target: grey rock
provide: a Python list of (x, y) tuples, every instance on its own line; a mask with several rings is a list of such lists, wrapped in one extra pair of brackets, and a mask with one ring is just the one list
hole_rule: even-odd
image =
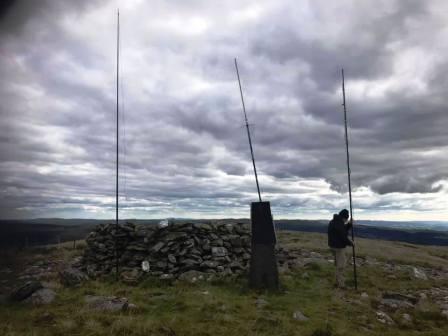
[(55, 281), (43, 281), (42, 284), (43, 287), (55, 290), (61, 288), (61, 284), (59, 282)]
[(327, 264), (327, 261), (325, 259), (313, 257), (306, 257), (308, 258), (303, 258), (303, 264), (305, 267), (314, 264)]
[(222, 247), (224, 244), (223, 239), (216, 239), (212, 241), (211, 244), (212, 246), (217, 247)]
[(125, 271), (120, 274), (121, 280), (125, 283), (131, 285), (136, 285), (139, 281), (142, 274), (139, 268), (133, 268), (133, 269), (129, 271)]
[(427, 293), (419, 293), (419, 299), (422, 300), (427, 300), (428, 298), (426, 294)]
[(199, 259), (202, 254), (200, 250), (194, 248), (193, 247), (190, 251), (189, 255), (192, 257), (199, 257)]
[(180, 240), (184, 239), (188, 237), (188, 234), (184, 232), (170, 232), (165, 238), (165, 240), (171, 242), (176, 240)]
[(162, 280), (172, 280), (174, 279), (174, 275), (173, 274), (165, 273), (161, 275), (160, 275), (159, 279)]
[(139, 252), (143, 252), (147, 250), (147, 247), (146, 246), (138, 245), (131, 245), (127, 247), (127, 250)]
[(427, 276), (424, 271), (416, 267), (413, 267), (412, 272), (413, 275), (415, 279), (424, 280), (428, 280)]
[(229, 266), (232, 270), (235, 269), (239, 270), (243, 270), (244, 269), (243, 265), (239, 262), (235, 260), (236, 261), (231, 262)]
[(126, 309), (127, 311), (131, 312), (135, 312), (139, 310), (139, 308), (136, 304), (130, 303), (128, 303), (128, 305)]
[(73, 259), (70, 263), (70, 266), (74, 268), (78, 268), (82, 267), (82, 261), (83, 261), (81, 256), (78, 256), (74, 258)]
[(412, 318), (409, 314), (405, 313), (403, 314), (402, 315), (401, 320), (401, 324), (405, 325), (409, 325), (412, 324)]
[(125, 311), (128, 307), (129, 303), (127, 298), (121, 298), (113, 296), (93, 296), (87, 295), (89, 296), (85, 296), (85, 302), (90, 309), (101, 311), (112, 311), (110, 312), (119, 311)]
[(224, 247), (212, 247), (212, 255), (215, 256), (220, 257), (227, 256), (228, 254), (228, 252), (226, 248)]
[(213, 230), (213, 227), (211, 225), (207, 224), (203, 223), (205, 224), (200, 223), (202, 224), (194, 224), (194, 227), (199, 229), (205, 231), (209, 232)]
[(309, 318), (304, 315), (301, 311), (298, 310), (293, 313), (293, 319), (301, 322), (304, 322), (309, 320)]
[(221, 275), (223, 277), (228, 277), (234, 274), (230, 268), (225, 268)]
[(287, 264), (283, 264), (285, 265), (279, 266), (278, 271), (281, 274), (286, 274), (290, 272), (290, 270)]
[(448, 321), (448, 310), (443, 310), (441, 313), (442, 317), (443, 315)]
[(364, 300), (368, 300), (369, 299), (369, 295), (365, 292), (364, 291), (361, 295), (361, 299)]
[(195, 242), (194, 239), (189, 239), (183, 242), (183, 244), (184, 248), (189, 249), (187, 248), (191, 248), (195, 246)]
[(152, 251), (157, 252), (166, 244), (163, 242), (159, 242), (152, 247)]
[(218, 263), (214, 261), (208, 260), (206, 261), (205, 261), (200, 264), (201, 268), (216, 268), (218, 265)]
[(38, 281), (29, 281), (24, 284), (19, 286), (13, 290), (13, 291), (10, 295), (10, 300), (13, 301), (19, 302), (24, 300), (31, 296), (33, 293), (42, 288), (42, 284)]
[(47, 288), (41, 288), (36, 291), (29, 297), (24, 301), (27, 302), (31, 303), (35, 305), (45, 305), (49, 304), (53, 302), (56, 296), (56, 292), (51, 289)]
[(74, 287), (78, 286), (83, 282), (87, 280), (88, 280), (88, 276), (79, 270), (74, 268), (69, 267), (59, 272), (59, 274), (60, 280), (63, 285), (67, 287)]
[(178, 279), (181, 281), (184, 281), (190, 283), (195, 283), (206, 279), (205, 274), (202, 272), (197, 271), (193, 270), (191, 270), (180, 274), (180, 275)]
[(377, 320), (380, 322), (384, 324), (391, 325), (395, 324), (391, 317), (385, 313), (381, 311), (378, 311), (376, 312)]
[(257, 299), (255, 303), (256, 307), (259, 308), (263, 308), (265, 307), (269, 304), (268, 301), (262, 298), (257, 298)]
[(156, 267), (160, 269), (164, 269), (167, 268), (168, 265), (167, 262), (163, 261), (159, 261), (156, 263)]
[(235, 247), (232, 249), (235, 254), (241, 254), (245, 252), (245, 250), (243, 248), (239, 247)]
[(229, 239), (232, 246), (239, 247), (243, 246), (242, 245), (242, 240), (240, 236), (238, 235), (233, 235), (229, 237), (231, 239)]
[(382, 295), (383, 299), (389, 299), (403, 301), (407, 301), (413, 304), (416, 304), (418, 300), (415, 296), (398, 293), (392, 292), (387, 292)]
[(181, 264), (185, 266), (193, 266), (199, 264), (198, 261), (197, 261), (193, 259), (184, 259), (180, 261)]
[(242, 257), (244, 261), (245, 260), (250, 260), (251, 259), (251, 255), (248, 253), (244, 253)]
[(177, 261), (175, 256), (173, 254), (169, 254), (168, 257), (169, 262), (173, 264), (176, 264)]
[(380, 304), (388, 309), (393, 311), (399, 309), (413, 308), (414, 306), (409, 302), (404, 300), (388, 299), (382, 299), (380, 303)]

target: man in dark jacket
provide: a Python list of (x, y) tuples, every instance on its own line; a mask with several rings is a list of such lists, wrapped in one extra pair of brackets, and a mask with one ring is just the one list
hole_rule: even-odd
[(347, 209), (343, 209), (338, 214), (334, 214), (333, 218), (330, 222), (328, 226), (328, 244), (334, 256), (335, 263), (336, 269), (336, 278), (337, 286), (341, 288), (345, 287), (344, 273), (346, 261), (345, 250), (346, 246), (353, 246), (353, 242), (348, 238), (348, 233), (352, 226), (352, 221), (349, 221), (349, 212)]

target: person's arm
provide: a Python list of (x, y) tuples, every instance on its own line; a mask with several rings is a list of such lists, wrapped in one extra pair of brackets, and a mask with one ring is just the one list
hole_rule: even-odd
[(345, 244), (349, 246), (353, 246), (353, 244), (349, 238), (348, 240), (348, 234), (347, 225), (346, 225), (342, 223), (338, 223), (335, 227), (340, 240), (344, 242), (345, 242)]
[(352, 246), (354, 246), (354, 242), (353, 242), (348, 238), (348, 234), (351, 229), (353, 229), (353, 219), (349, 219), (351, 220), (347, 223), (345, 227), (346, 227), (347, 235), (347, 245)]
[(351, 228), (352, 230), (353, 224), (353, 219), (348, 220), (350, 221), (345, 225), (345, 227), (347, 231), (348, 232)]

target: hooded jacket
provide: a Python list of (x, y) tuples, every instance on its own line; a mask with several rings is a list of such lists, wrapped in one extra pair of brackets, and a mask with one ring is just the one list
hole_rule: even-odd
[(348, 238), (348, 233), (351, 227), (351, 223), (344, 225), (344, 219), (339, 215), (334, 213), (333, 219), (329, 222), (328, 229), (328, 246), (331, 248), (344, 248), (347, 246), (353, 246), (352, 242)]

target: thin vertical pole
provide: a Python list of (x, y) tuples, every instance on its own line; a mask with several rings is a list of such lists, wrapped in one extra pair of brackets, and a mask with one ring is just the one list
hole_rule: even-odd
[(254, 155), (251, 138), (248, 120), (246, 112), (245, 106), (242, 89), (237, 63), (237, 59), (235, 57), (234, 61), (238, 80), (240, 93), (242, 104), (245, 120), (246, 129), (247, 129), (248, 138), (251, 154), (255, 177), (257, 189), (258, 193), (259, 201), (262, 202), (257, 173), (255, 162)]
[[(119, 191), (119, 134), (119, 42), (120, 34), (119, 9), (117, 12), (117, 39), (116, 62), (116, 224), (116, 235), (118, 232), (118, 225), (119, 215), (118, 211), (119, 203), (119, 199), (118, 195)], [(118, 249), (116, 237), (115, 236), (115, 240), (116, 272), (116, 277), (118, 280)]]
[[(349, 145), (348, 135), (347, 118), (346, 101), (345, 96), (345, 87), (344, 68), (341, 72), (342, 74), (342, 88), (343, 98), (344, 116), (345, 132), (346, 154), (347, 166), (348, 182), (349, 196), (350, 216), (350, 220), (352, 224), (351, 232), (352, 238), (354, 244), (354, 238), (353, 215), (352, 197), (351, 184), (351, 172), (350, 168)], [(353, 261), (354, 273), (355, 289), (357, 289), (357, 272), (356, 263), (355, 246), (353, 245), (352, 248)]]

